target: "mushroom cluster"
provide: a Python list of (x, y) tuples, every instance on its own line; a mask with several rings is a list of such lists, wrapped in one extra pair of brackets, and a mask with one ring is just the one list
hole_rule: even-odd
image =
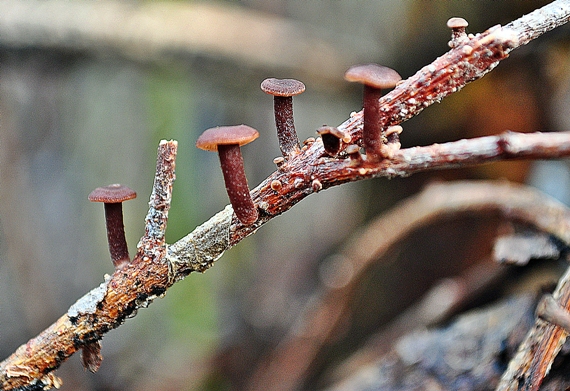
[[(208, 129), (197, 139), (196, 146), (201, 149), (209, 151), (217, 151), (219, 157), (228, 197), (237, 217), (243, 225), (251, 225), (258, 219), (259, 213), (251, 197), (244, 167), (243, 158), (241, 154), (240, 147), (256, 139), (260, 135), (256, 130), (246, 125), (237, 125), (235, 126), (222, 126)], [(292, 97), (305, 91), (305, 86), (302, 82), (292, 79), (285, 79), (267, 78), (261, 84), (262, 91), (274, 96), (274, 112), (278, 138), (283, 159), (288, 158), (300, 151), (299, 141), (294, 126), (292, 103)]]
[[(258, 131), (244, 124), (234, 126), (221, 126), (208, 129), (197, 139), (196, 146), (201, 149), (218, 152), (221, 167), (229, 199), (236, 216), (243, 225), (250, 226), (258, 220), (259, 212), (251, 196), (245, 173), (240, 147), (256, 139), (259, 135)], [(391, 158), (400, 145), (398, 136), (402, 127), (381, 128), (380, 100), (382, 89), (393, 88), (402, 78), (395, 70), (375, 64), (352, 66), (345, 74), (345, 80), (364, 83), (363, 105), (364, 109), (363, 144), (368, 162)], [(301, 149), (294, 125), (292, 98), (305, 91), (305, 85), (296, 79), (286, 79), (266, 78), (260, 85), (262, 91), (273, 96), (275, 121), (280, 149), (283, 156), (273, 160), (281, 170), (289, 159), (299, 153)], [(351, 161), (351, 165), (359, 165), (364, 161), (357, 145), (347, 145), (352, 141), (350, 135), (346, 135), (336, 127), (323, 126), (316, 131), (321, 136), (325, 153), (334, 158), (338, 157), (344, 149)], [(279, 192), (284, 185), (278, 180), (273, 180), (270, 188)], [(322, 190), (322, 185), (316, 178), (311, 185), (314, 191)]]

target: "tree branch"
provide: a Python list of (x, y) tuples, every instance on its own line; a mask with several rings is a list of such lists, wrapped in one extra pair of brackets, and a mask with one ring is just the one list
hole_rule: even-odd
[[(330, 158), (324, 152), (321, 139), (308, 141), (299, 153), (285, 162), (251, 193), (260, 213), (258, 221), (247, 227), (240, 223), (229, 206), (185, 237), (170, 246), (165, 245), (164, 237), (174, 175), (175, 141), (161, 141), (159, 148), (157, 169), (144, 236), (141, 240), (134, 260), (126, 267), (115, 273), (73, 305), (68, 312), (38, 336), (24, 345), (0, 364), (0, 382), (2, 390), (25, 389), (46, 389), (58, 386), (59, 380), (50, 373), (81, 347), (100, 340), (106, 332), (119, 326), (128, 317), (134, 316), (139, 308), (146, 306), (175, 282), (195, 271), (204, 272), (226, 251), (274, 217), (286, 211), (308, 195), (342, 183), (378, 177), (406, 176), (421, 171), (480, 164), (496, 160), (522, 158), (556, 158), (570, 155), (570, 133), (526, 134), (507, 133), (502, 135), (396, 151), (392, 159), (369, 163), (364, 155), (359, 159), (350, 159), (344, 152), (337, 158)], [(568, 20), (570, 13), (570, 0), (559, 0), (542, 9), (503, 28), (496, 26), (453, 49), (402, 83), (381, 99), (382, 126), (387, 127), (401, 123), (491, 70), (515, 48)], [(341, 147), (360, 143), (362, 127), (362, 113), (355, 113), (338, 128), (347, 136)], [(279, 180), (283, 186), (275, 191), (270, 184)]]
[[(508, 132), (498, 136), (491, 136), (414, 148), (404, 149), (395, 153), (393, 159), (374, 163), (363, 162), (357, 165), (349, 158), (340, 159), (325, 157), (321, 138), (304, 147), (300, 154), (283, 165), (251, 192), (256, 205), (260, 207), (260, 218), (251, 226), (244, 226), (234, 217), (230, 206), (194, 231), (168, 248), (168, 257), (173, 266), (176, 281), (195, 271), (205, 271), (228, 249), (256, 230), (267, 221), (291, 208), (295, 204), (312, 193), (348, 182), (381, 177), (405, 177), (418, 172), (430, 170), (464, 167), (502, 160), (528, 158), (556, 158), (570, 155), (570, 132), (525, 134)], [(343, 125), (353, 131), (356, 127), (353, 123), (362, 119), (360, 113)], [(275, 191), (270, 184), (277, 180), (283, 185)]]
[(165, 292), (168, 286), (168, 266), (164, 261), (166, 250), (164, 238), (174, 179), (174, 163), (177, 146), (177, 141), (161, 141), (159, 146), (156, 173), (146, 221), (145, 234), (137, 246), (138, 250), (132, 262), (110, 276), (106, 275), (103, 284), (88, 293), (71, 306), (68, 311), (47, 329), (26, 344), (21, 346), (9, 357), (0, 364), (0, 382), (2, 390), (22, 389), (27, 390), (36, 390), (57, 388), (62, 382), (50, 373), (81, 347), (101, 339), (106, 332), (119, 326), (126, 318), (135, 316), (138, 309), (147, 306), (155, 298)]

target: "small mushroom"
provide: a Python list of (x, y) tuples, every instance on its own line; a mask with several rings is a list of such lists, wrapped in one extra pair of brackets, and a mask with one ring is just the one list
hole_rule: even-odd
[(337, 156), (340, 151), (341, 147), (341, 140), (345, 139), (345, 134), (336, 127), (327, 126), (323, 126), (316, 131), (321, 136), (323, 143), (324, 149), (327, 154), (333, 157)]
[(281, 152), (285, 158), (299, 151), (300, 150), (299, 141), (295, 130), (293, 114), (293, 108), (292, 97), (305, 92), (305, 85), (300, 81), (293, 79), (285, 79), (267, 78), (261, 84), (261, 88), (263, 92), (274, 96), (274, 112), (278, 138)]
[(256, 139), (259, 135), (258, 131), (246, 125), (237, 125), (235, 126), (224, 126), (207, 129), (198, 139), (195, 146), (204, 150), (218, 152), (227, 192), (234, 211), (239, 220), (245, 225), (250, 225), (256, 221), (258, 217), (258, 212), (251, 197), (244, 168), (243, 158), (239, 147)]
[(382, 150), (382, 146), (385, 140), (380, 123), (381, 117), (379, 100), (381, 96), (382, 90), (395, 87), (397, 82), (401, 80), (401, 76), (394, 70), (377, 64), (366, 64), (353, 66), (347, 70), (344, 77), (347, 81), (354, 82), (358, 82), (364, 85), (363, 102), (364, 111), (363, 144), (367, 155), (369, 159), (374, 160), (384, 157)]
[(392, 159), (397, 151), (401, 149), (401, 144), (399, 139), (399, 135), (404, 129), (399, 125), (394, 125), (386, 128), (385, 133), (387, 143), (381, 147), (383, 147), (383, 153), (387, 158)]
[(345, 149), (346, 154), (349, 156), (350, 160), (350, 165), (354, 167), (357, 166), (361, 165), (363, 160), (361, 155), (360, 152), (360, 147), (357, 145), (353, 144), (348, 146)]
[(468, 26), (468, 22), (464, 19), (459, 17), (452, 17), (447, 22), (447, 27), (452, 30), (451, 40), (448, 44), (449, 47), (454, 48), (469, 40), (466, 33), (466, 27)]
[(107, 235), (110, 253), (112, 261), (116, 269), (120, 269), (131, 261), (130, 260), (124, 229), (122, 207), (122, 202), (136, 198), (136, 192), (126, 186), (118, 184), (111, 185), (97, 188), (89, 194), (88, 199), (92, 202), (103, 202), (105, 211)]
[(278, 192), (282, 189), (282, 182), (279, 180), (273, 180), (270, 185), (271, 189)]

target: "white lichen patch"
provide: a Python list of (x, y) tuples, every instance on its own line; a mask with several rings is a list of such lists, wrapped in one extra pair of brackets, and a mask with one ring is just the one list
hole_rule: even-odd
[(169, 264), (169, 281), (174, 282), (183, 278), (192, 271), (197, 271), (202, 272), (208, 269), (218, 259), (222, 256), (224, 252), (229, 246), (231, 220), (232, 222), (233, 208), (229, 204), (225, 209), (214, 216), (204, 224), (198, 227), (190, 234), (171, 245), (168, 245), (166, 258)]
[(112, 276), (105, 274), (104, 281), (96, 288), (92, 290), (75, 302), (69, 309), (66, 315), (71, 318), (76, 318), (81, 315), (92, 314), (97, 310), (97, 304), (101, 302), (105, 297), (107, 290), (107, 286)]

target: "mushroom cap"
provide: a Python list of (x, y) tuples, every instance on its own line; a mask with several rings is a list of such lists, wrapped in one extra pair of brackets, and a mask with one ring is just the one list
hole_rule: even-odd
[(447, 22), (447, 27), (452, 29), (459, 28), (464, 28), (468, 26), (468, 22), (463, 18), (459, 17), (451, 17)]
[(124, 201), (136, 198), (136, 192), (126, 186), (119, 184), (110, 184), (112, 185), (97, 188), (90, 193), (88, 197), (89, 201), (93, 202), (116, 203), (120, 203)]
[(355, 154), (360, 152), (360, 146), (353, 144), (351, 144), (345, 148), (345, 152), (350, 155), (351, 154)]
[(303, 93), (305, 90), (305, 85), (300, 81), (293, 79), (286, 79), (266, 78), (261, 84), (261, 89), (266, 93), (274, 96), (285, 97), (289, 97), (297, 95)]
[(257, 130), (244, 124), (240, 125), (228, 126), (221, 126), (208, 129), (202, 133), (196, 142), (196, 147), (208, 151), (218, 151), (218, 145), (234, 145), (236, 144), (240, 146), (244, 145), (258, 138), (259, 134)]
[(356, 65), (351, 67), (346, 71), (344, 76), (345, 80), (352, 82), (358, 82), (368, 86), (381, 89), (388, 88), (393, 88), (402, 78), (396, 71), (390, 68), (372, 63), (370, 64)]
[(329, 134), (339, 139), (341, 139), (346, 135), (336, 127), (328, 126), (323, 126), (317, 130), (317, 134), (324, 135)]

